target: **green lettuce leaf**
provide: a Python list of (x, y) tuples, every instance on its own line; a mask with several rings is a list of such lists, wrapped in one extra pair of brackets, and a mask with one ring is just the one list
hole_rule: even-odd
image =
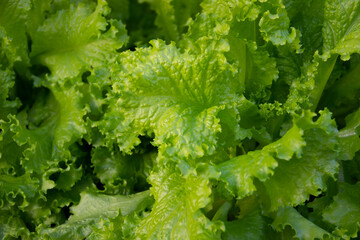
[(6, 119), (6, 116), (10, 113), (15, 113), (14, 110), (20, 106), (20, 101), (14, 97), (15, 73), (13, 69), (14, 63), (19, 60), (16, 52), (17, 48), (11, 44), (13, 41), (8, 37), (4, 28), (0, 25), (0, 85), (2, 86), (0, 89), (0, 119)]
[(230, 47), (230, 51), (226, 55), (230, 61), (236, 61), (240, 68), (245, 70), (240, 72), (240, 81), (244, 82), (246, 87), (245, 91), (246, 95), (251, 98), (260, 99), (266, 97), (265, 88), (270, 86), (278, 77), (278, 70), (276, 67), (276, 62), (274, 58), (270, 57), (268, 52), (265, 47), (258, 47), (254, 41), (242, 39), (240, 34), (243, 30), (241, 28), (233, 27), (230, 31), (228, 38), (229, 43)]
[(357, 0), (348, 1), (340, 0), (336, 1), (326, 0), (325, 3), (325, 8), (323, 33), (324, 39), (324, 50), (332, 53), (339, 54), (343, 60), (347, 60), (350, 58), (350, 54), (356, 53), (360, 53), (358, 47), (360, 43), (360, 4)]
[[(316, 51), (311, 61), (305, 61), (301, 67), (297, 69), (300, 70), (300, 77), (293, 79), (290, 83), (289, 93), (286, 100), (284, 104), (285, 111), (292, 114), (301, 112), (301, 109), (309, 109), (313, 111), (316, 110), (321, 97), (335, 64), (338, 56), (333, 56), (330, 58), (323, 59)], [(296, 67), (292, 66), (291, 72), (296, 74)], [(300, 63), (294, 60), (293, 64)]]
[(25, 0), (21, 1), (15, 0), (5, 0), (0, 2), (0, 27), (4, 29), (8, 40), (12, 48), (15, 49), (16, 55), (16, 61), (21, 61), (27, 65), (29, 64), (26, 30), (25, 25), (28, 14), (30, 10), (31, 5), (30, 0)]
[(264, 239), (265, 236), (263, 227), (264, 229), (265, 222), (259, 212), (255, 212), (243, 218), (236, 220), (228, 222), (225, 222), (225, 231), (223, 235), (223, 239), (230, 240), (240, 239), (257, 240)]
[(211, 201), (210, 197), (211, 191), (209, 187), (209, 180), (196, 175), (190, 174), (186, 176), (182, 176), (176, 168), (169, 166), (151, 175), (150, 182), (152, 185), (151, 192), (155, 199), (155, 203), (151, 212), (140, 224), (136, 229), (137, 236), (141, 239), (220, 239), (220, 235), (223, 225), (219, 222), (212, 222), (202, 213), (201, 208), (205, 208)]
[(341, 159), (344, 160), (350, 160), (354, 158), (356, 152), (360, 150), (360, 109), (350, 115), (346, 118), (347, 122), (346, 123), (346, 127), (345, 127), (339, 131), (341, 154), (342, 154)]
[(124, 52), (121, 56), (122, 63), (119, 71), (119, 75), (114, 82), (108, 109), (102, 121), (95, 123), (110, 143), (116, 142), (122, 151), (129, 152), (140, 143), (138, 136), (150, 135), (155, 134), (153, 145), (158, 146), (160, 152), (164, 152), (170, 156), (189, 157), (195, 158), (214, 153), (218, 145), (226, 144), (218, 140), (221, 131), (228, 126), (232, 129), (233, 139), (225, 138), (226, 141), (235, 141), (245, 137), (248, 133), (237, 125), (239, 118), (236, 107), (242, 100), (237, 93), (242, 91), (241, 86), (235, 79), (237, 73), (231, 65), (227, 63), (225, 57), (217, 52), (205, 52), (199, 56), (180, 52), (174, 44), (166, 45), (161, 41), (152, 41), (153, 48), (139, 49), (134, 52)]
[(62, 239), (251, 239), (353, 239), (359, 237), (360, 110), (360, 16), (360, 3), (355, 0), (57, 0), (2, 0), (0, 4), (0, 240), (27, 239), (41, 240)]
[(323, 11), (325, 2), (325, 0), (312, 1), (310, 0), (283, 0), (284, 4), (290, 20), (292, 25), (301, 32), (300, 40), (301, 48), (303, 51), (301, 55), (303, 60), (307, 61), (312, 59), (314, 53), (318, 50), (322, 50), (323, 44), (323, 38), (322, 31), (324, 20), (324, 16), (325, 12)]
[(296, 125), (288, 131), (282, 138), (266, 146), (260, 150), (249, 152), (245, 155), (241, 155), (223, 163), (217, 166), (217, 170), (221, 173), (220, 179), (228, 185), (227, 188), (236, 196), (241, 199), (242, 198), (251, 195), (256, 189), (252, 179), (256, 178), (262, 181), (266, 181), (270, 176), (274, 174), (274, 170), (278, 165), (277, 159), (290, 160), (295, 155), (300, 156), (302, 152), (302, 147), (306, 144), (302, 138), (303, 130), (298, 128)]
[(0, 119), (4, 119), (6, 115), (6, 113), (10, 113), (6, 109), (10, 107), (15, 107), (20, 104), (18, 104), (15, 102), (8, 101), (9, 93), (14, 85), (14, 72), (8, 68), (4, 70), (0, 69), (0, 83), (2, 87), (0, 90), (0, 108), (1, 110)]
[(13, 139), (14, 133), (10, 131), (11, 125), (11, 121), (6, 122), (0, 119), (0, 173), (4, 174), (4, 175), (8, 174), (13, 175), (20, 175), (24, 172), (20, 164), (20, 161), (24, 147), (19, 147)]
[(359, 76), (360, 70), (359, 55), (355, 55), (347, 62), (343, 62), (343, 68), (341, 73), (340, 71), (340, 76), (336, 77), (334, 83), (330, 85), (325, 89), (324, 94), (321, 99), (321, 108), (326, 106), (333, 112), (334, 116), (345, 116), (350, 113), (356, 111), (360, 105), (360, 101), (358, 97), (360, 92), (360, 80)]
[(334, 197), (334, 202), (328, 207), (324, 210), (323, 215), (324, 220), (332, 224), (336, 227), (334, 234), (339, 234), (342, 238), (347, 239), (353, 238), (358, 236), (358, 232), (360, 228), (360, 206), (359, 202), (360, 196), (360, 183), (352, 185), (345, 183), (340, 184), (340, 190), (339, 194)]
[(102, 16), (108, 14), (110, 10), (107, 6), (105, 1), (99, 0), (98, 4), (95, 9), (91, 8), (91, 4), (88, 5), (79, 3), (77, 6), (71, 5), (69, 9), (64, 9), (60, 10), (46, 19), (33, 35), (32, 50), (30, 55), (34, 63), (47, 66), (54, 75), (63, 78), (76, 76), (88, 69), (102, 65), (114, 61), (116, 50), (122, 47), (127, 41), (125, 26), (119, 21), (112, 20), (109, 22)]
[(300, 48), (300, 32), (295, 29), (294, 27), (290, 27), (290, 21), (287, 15), (287, 11), (283, 5), (280, 5), (277, 9), (275, 14), (273, 14), (268, 10), (265, 12), (259, 22), (260, 30), (262, 34), (265, 41), (270, 41), (276, 45), (283, 45), (288, 44), (292, 45), (294, 49), (299, 50)]
[[(68, 181), (65, 185), (59, 184), (59, 188), (69, 188), (80, 178), (80, 169), (74, 169), (74, 167), (70, 167), (63, 169), (59, 167), (60, 161), (66, 162), (72, 159), (69, 146), (80, 138), (86, 131), (84, 122), (82, 118), (85, 114), (86, 110), (80, 93), (76, 86), (68, 87), (64, 87), (54, 84), (50, 86), (52, 92), (45, 90), (40, 92), (37, 100), (29, 111), (23, 111), (16, 117), (10, 117), (11, 125), (10, 130), (15, 134), (13, 138), (19, 146), (25, 146), (26, 148), (23, 153), (24, 157), (21, 161), (21, 165), (30, 173), (35, 173), (47, 178), (53, 173), (59, 171), (64, 172), (65, 176), (60, 177), (59, 181)], [(51, 182), (45, 180), (41, 189), (45, 190), (54, 186)]]
[(17, 177), (8, 175), (1, 175), (0, 178), (0, 206), (8, 205), (8, 204), (12, 205), (16, 205), (17, 208), (23, 209), (28, 206), (31, 201), (38, 197), (39, 187), (39, 181), (36, 179), (32, 179), (29, 174), (25, 174)]
[(284, 208), (280, 208), (276, 213), (275, 219), (272, 224), (276, 230), (280, 232), (284, 230), (286, 226), (290, 226), (295, 232), (295, 238), (302, 240), (325, 239), (331, 239), (332, 235), (328, 232), (305, 218), (298, 212), (294, 208), (288, 207)]
[(263, 44), (263, 40), (258, 37), (261, 36), (260, 28), (256, 21), (261, 11), (265, 11), (267, 7), (258, 5), (254, 2), (246, 1), (204, 1), (201, 5), (203, 9), (202, 13), (189, 25), (189, 30), (182, 40), (181, 44), (183, 48), (197, 49), (204, 45), (208, 44), (209, 39), (216, 42), (220, 45), (225, 39), (228, 43), (230, 48), (226, 50), (226, 56), (229, 62), (235, 63), (240, 70), (239, 75), (240, 81), (245, 83), (247, 96), (251, 96), (257, 99), (266, 98), (265, 88), (271, 85), (273, 81), (278, 78), (278, 73), (275, 60), (269, 54), (266, 48)]
[(112, 219), (101, 219), (100, 222), (93, 226), (92, 227), (92, 233), (86, 239), (92, 240), (96, 240), (100, 239), (104, 240), (123, 239), (136, 239), (134, 232), (136, 227), (141, 221), (143, 216), (139, 215), (135, 212), (134, 213), (123, 216), (120, 215)]
[[(306, 144), (302, 151), (301, 157), (295, 155), (290, 161), (279, 161), (279, 166), (275, 169), (274, 174), (266, 181), (258, 184), (259, 194), (262, 196), (264, 208), (273, 211), (283, 206), (295, 206), (308, 200), (310, 195), (316, 196), (326, 189), (326, 183), (329, 178), (333, 178), (338, 171), (338, 162), (336, 161), (338, 140), (337, 135), (338, 133), (329, 111), (323, 111), (315, 122), (311, 121), (314, 116), (311, 112), (307, 112), (295, 123), (304, 131), (303, 138)], [(283, 189), (287, 189), (284, 193)]]
[(128, 194), (133, 192), (134, 188), (139, 189), (146, 188), (147, 186), (146, 179), (149, 175), (152, 168), (154, 158), (157, 155), (153, 152), (142, 154), (136, 154), (124, 156), (120, 151), (116, 150), (109, 152), (108, 148), (100, 147), (94, 149), (92, 155), (92, 161), (94, 168), (94, 172), (103, 184), (106, 189), (107, 193), (118, 194), (116, 193)]
[(19, 216), (19, 211), (12, 210), (6, 209), (1, 209), (0, 212), (0, 239), (13, 239), (20, 238), (25, 240), (29, 240), (33, 238), (30, 237), (30, 232), (24, 222)]
[(40, 228), (39, 232), (42, 236), (46, 236), (50, 239), (84, 239), (92, 233), (92, 226), (103, 219), (116, 218), (120, 213), (122, 217), (133, 212), (140, 211), (152, 204), (152, 200), (149, 194), (149, 191), (145, 191), (137, 194), (127, 196), (117, 195), (108, 195), (89, 192), (83, 192), (81, 195), (81, 199), (79, 204), (71, 208), (72, 215), (70, 217), (67, 222), (54, 228)]
[(222, 239), (243, 239), (254, 240), (267, 239), (271, 231), (270, 226), (268, 220), (263, 217), (260, 210), (259, 205), (258, 199), (256, 195), (253, 195), (236, 202), (236, 206), (238, 207), (239, 211), (236, 216), (236, 219), (229, 221), (226, 215), (226, 221), (224, 221), (225, 227), (225, 231), (222, 235)]

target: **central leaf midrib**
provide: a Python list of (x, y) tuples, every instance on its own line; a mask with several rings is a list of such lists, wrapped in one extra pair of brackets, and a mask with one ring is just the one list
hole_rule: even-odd
[(78, 44), (70, 47), (57, 49), (45, 50), (36, 54), (37, 55), (32, 56), (33, 59), (38, 58), (41, 56), (58, 55), (70, 52), (76, 52), (80, 49), (83, 49), (89, 45), (96, 42), (101, 39), (97, 39), (87, 42), (83, 44)]

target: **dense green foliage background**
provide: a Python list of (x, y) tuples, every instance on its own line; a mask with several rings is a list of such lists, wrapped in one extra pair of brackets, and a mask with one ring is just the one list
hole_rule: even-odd
[(360, 221), (360, 1), (354, 0), (74, 0), (0, 0), (0, 239), (69, 239), (73, 240), (118, 239), (260, 239), (358, 239)]

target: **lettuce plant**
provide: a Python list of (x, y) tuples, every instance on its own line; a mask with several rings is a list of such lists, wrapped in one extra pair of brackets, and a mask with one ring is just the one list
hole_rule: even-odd
[(360, 1), (354, 0), (79, 0), (1, 0), (0, 8), (0, 239), (76, 240), (119, 239), (260, 239), (359, 239), (360, 224)]

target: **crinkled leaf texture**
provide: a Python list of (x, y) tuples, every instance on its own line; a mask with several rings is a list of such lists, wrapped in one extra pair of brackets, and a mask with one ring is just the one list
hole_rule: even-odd
[(302, 148), (305, 144), (304, 140), (302, 138), (303, 130), (295, 126), (288, 131), (282, 138), (266, 146), (261, 150), (250, 152), (245, 155), (241, 155), (217, 166), (218, 171), (221, 172), (220, 179), (224, 181), (228, 185), (228, 189), (236, 196), (239, 198), (245, 197), (257, 190), (252, 180), (256, 178), (262, 181), (266, 181), (270, 176), (274, 174), (274, 170), (278, 165), (277, 159), (290, 160), (293, 155), (301, 156)]
[(324, 43), (324, 50), (341, 55), (342, 59), (347, 60), (350, 58), (350, 54), (355, 53), (360, 53), (358, 47), (360, 43), (360, 3), (355, 0), (346, 1), (342, 0), (331, 1), (333, 0), (326, 0), (325, 3), (324, 28), (323, 27)]
[(171, 156), (186, 157), (200, 157), (213, 154), (218, 146), (226, 143), (219, 141), (219, 136), (225, 127), (232, 129), (232, 138), (228, 137), (227, 141), (235, 141), (245, 137), (248, 133), (237, 125), (239, 118), (236, 107), (242, 101), (237, 92), (242, 90), (236, 80), (237, 72), (226, 60), (222, 54), (216, 51), (207, 52), (197, 55), (193, 55), (186, 52), (182, 53), (176, 47), (174, 43), (167, 45), (161, 40), (151, 41), (153, 47), (138, 49), (134, 52), (127, 51), (120, 55), (121, 66), (114, 82), (112, 95), (109, 101), (109, 110), (104, 114), (104, 119), (97, 124), (101, 132), (105, 135), (109, 142), (116, 142), (122, 151), (128, 152), (140, 143), (139, 136), (155, 134), (154, 145), (159, 147), (159, 151)]
[(13, 69), (14, 63), (19, 60), (16, 54), (17, 48), (12, 45), (13, 40), (9, 37), (4, 28), (0, 25), (0, 87), (1, 85), (0, 92), (0, 119), (6, 119), (7, 114), (16, 112), (14, 110), (19, 107), (20, 103), (17, 99), (13, 100), (9, 100), (15, 84), (15, 73)]
[(155, 203), (151, 212), (140, 224), (137, 228), (137, 234), (140, 239), (221, 239), (220, 234), (223, 227), (222, 222), (211, 222), (203, 213), (200, 209), (206, 207), (210, 202), (211, 189), (209, 186), (209, 180), (196, 175), (190, 174), (186, 176), (182, 176), (174, 167), (169, 166), (150, 176), (150, 182), (152, 185), (151, 191), (155, 199)]
[(0, 238), (3, 239), (8, 239), (19, 238), (23, 239), (30, 240), (30, 232), (26, 225), (19, 215), (19, 212), (15, 211), (7, 210), (4, 209), (0, 210)]
[[(260, 189), (259, 193), (264, 197), (264, 206), (271, 211), (277, 210), (280, 206), (297, 205), (307, 200), (310, 194), (315, 195), (320, 194), (319, 189), (326, 189), (326, 178), (334, 176), (337, 171), (338, 164), (334, 157), (338, 156), (335, 148), (337, 143), (337, 130), (330, 116), (329, 112), (322, 112), (318, 120), (313, 122), (314, 115), (308, 111), (294, 121), (293, 127), (289, 129), (283, 137), (259, 150), (250, 152), (219, 164), (217, 168), (221, 174), (220, 179), (224, 181), (231, 193), (240, 198), (250, 195), (258, 188)], [(260, 180), (254, 185), (254, 179)], [(282, 189), (287, 189), (286, 193)]]
[(20, 209), (23, 209), (29, 205), (29, 201), (33, 200), (38, 196), (39, 186), (39, 181), (36, 179), (31, 179), (30, 174), (26, 174), (19, 177), (10, 176), (8, 175), (4, 175), (0, 176), (0, 188), (1, 186), (0, 195), (0, 207), (9, 204), (13, 205), (17, 204)]
[[(301, 156), (294, 156), (290, 161), (280, 161), (278, 167), (274, 170), (274, 175), (264, 182), (257, 185), (260, 189), (259, 193), (263, 198), (263, 203), (266, 210), (275, 211), (280, 207), (287, 206), (295, 206), (308, 200), (310, 195), (316, 196), (326, 189), (326, 183), (328, 179), (334, 177), (338, 170), (338, 163), (336, 160), (337, 155), (338, 133), (329, 111), (322, 111), (318, 119), (314, 123), (312, 119), (315, 115), (310, 112), (305, 112), (302, 118), (294, 122), (304, 131), (303, 138), (306, 144), (302, 150)], [(283, 189), (287, 189), (284, 193)]]
[(276, 45), (284, 45), (288, 43), (293, 45), (296, 50), (300, 48), (299, 42), (300, 43), (299, 37), (300, 33), (296, 31), (296, 29), (292, 27), (290, 29), (289, 25), (290, 21), (288, 17), (286, 12), (285, 7), (280, 5), (277, 10), (276, 14), (271, 14), (269, 10), (265, 12), (259, 22), (260, 30), (263, 35), (265, 41), (270, 41)]
[(16, 61), (22, 61), (27, 64), (29, 63), (28, 51), (27, 46), (27, 38), (25, 30), (25, 24), (28, 13), (31, 5), (31, 1), (27, 0), (20, 1), (14, 0), (5, 0), (0, 2), (0, 29), (4, 29), (10, 46), (15, 50), (16, 56)]
[(101, 223), (101, 219), (105, 220), (128, 215), (131, 213), (143, 210), (152, 204), (152, 199), (149, 194), (149, 191), (145, 191), (137, 194), (127, 196), (117, 195), (113, 196), (109, 195), (87, 192), (83, 192), (81, 195), (81, 199), (79, 204), (71, 208), (72, 215), (67, 222), (55, 228), (45, 228), (38, 230), (42, 236), (47, 236), (51, 239), (82, 239), (88, 237), (92, 232), (92, 227), (96, 227), (96, 224)]
[(145, 188), (148, 186), (146, 179), (152, 169), (153, 161), (156, 157), (156, 153), (152, 152), (148, 153), (128, 155), (124, 156), (120, 151), (116, 150), (110, 152), (106, 147), (101, 147), (94, 149), (91, 160), (94, 167), (94, 172), (101, 181), (108, 192), (127, 194), (132, 192), (135, 186), (140, 189)]
[(355, 0), (57, 0), (1, 0), (0, 5), (0, 239), (72, 239), (76, 240), (121, 239), (326, 239), (358, 239), (360, 222), (359, 213), (360, 192), (359, 185), (360, 161), (359, 116), (360, 68), (360, 2)]
[(336, 226), (336, 231), (335, 229), (334, 234), (338, 234), (342, 237), (346, 239), (354, 238), (358, 236), (358, 232), (360, 228), (360, 190), (360, 183), (352, 185), (344, 183), (340, 186), (340, 190), (339, 194), (334, 197), (334, 202), (324, 210), (323, 215), (324, 220)]
[[(69, 150), (69, 146), (80, 138), (86, 132), (83, 117), (86, 112), (81, 94), (76, 86), (67, 87), (54, 84), (50, 86), (51, 92), (44, 91), (38, 100), (28, 112), (23, 111), (16, 117), (10, 117), (11, 125), (11, 131), (16, 134), (13, 138), (19, 146), (25, 145), (26, 147), (23, 153), (22, 165), (27, 171), (36, 173), (42, 175), (47, 175), (51, 174), (50, 169), (58, 168), (57, 164), (61, 161), (65, 161), (72, 158)], [(43, 186), (45, 190), (48, 186)]]
[(298, 212), (294, 208), (288, 207), (284, 208), (281, 208), (277, 211), (276, 216), (272, 224), (276, 230), (280, 231), (284, 230), (286, 226), (290, 226), (295, 232), (295, 238), (303, 240), (322, 239), (331, 239), (332, 235), (328, 232), (305, 218)]
[[(107, 15), (109, 11), (105, 1), (99, 0), (95, 9), (91, 8), (92, 4), (86, 4), (70, 5), (70, 9), (60, 10), (50, 17), (46, 19), (33, 35), (33, 39), (32, 50), (30, 55), (35, 63), (42, 64), (48, 67), (53, 74), (63, 78), (76, 76), (88, 69), (102, 65), (114, 61), (116, 50), (122, 47), (127, 41), (127, 37), (125, 27), (120, 21), (113, 20), (108, 22), (103, 15)], [(108, 30), (105, 29), (109, 26)]]

